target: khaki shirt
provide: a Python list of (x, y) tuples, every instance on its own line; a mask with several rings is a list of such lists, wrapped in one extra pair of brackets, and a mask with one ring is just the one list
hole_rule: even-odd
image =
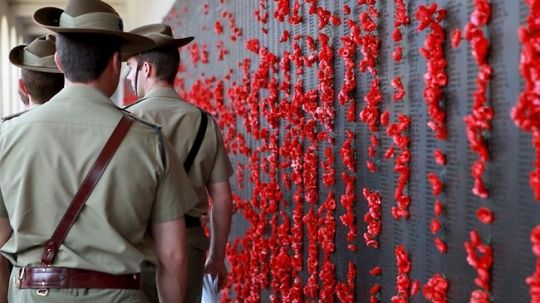
[[(136, 103), (125, 108), (129, 111), (140, 116), (144, 119), (161, 126), (164, 134), (171, 142), (181, 163), (185, 160), (194, 142), (200, 123), (201, 115), (199, 109), (192, 104), (182, 101), (173, 88), (154, 88), (146, 96)], [(211, 117), (208, 121), (208, 126), (201, 147), (189, 172), (188, 172), (199, 198), (199, 202), (195, 207), (188, 211), (189, 215), (197, 217), (208, 212), (208, 197), (206, 185), (225, 181), (234, 173), (224, 145), (220, 129), (215, 121)]]
[[(2, 123), (0, 127), (0, 217), (8, 217), (13, 232), (6, 244), (1, 248), (1, 253), (18, 266), (36, 265), (40, 263), (44, 242), (50, 237), (90, 168), (123, 114), (107, 97), (95, 89), (78, 86), (64, 89), (48, 102), (18, 117)], [(156, 257), (149, 239), (149, 225), (176, 219), (192, 208), (197, 198), (185, 171), (179, 168), (178, 161), (168, 143), (163, 139), (157, 127), (139, 121), (134, 123), (86, 203), (80, 215), (68, 234), (55, 259), (54, 266), (93, 270), (115, 274), (124, 274), (140, 272), (142, 263), (146, 261), (156, 263)]]

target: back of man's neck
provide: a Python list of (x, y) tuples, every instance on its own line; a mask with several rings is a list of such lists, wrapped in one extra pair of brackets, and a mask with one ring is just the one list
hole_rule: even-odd
[(170, 84), (165, 81), (155, 81), (152, 85), (149, 91), (153, 90), (154, 89), (158, 89), (169, 88), (174, 89), (173, 85)]
[(64, 87), (66, 88), (75, 87), (83, 87), (96, 89), (105, 95), (110, 97), (105, 86), (100, 83), (99, 81), (81, 82), (72, 82), (67, 79), (65, 79), (65, 83)]

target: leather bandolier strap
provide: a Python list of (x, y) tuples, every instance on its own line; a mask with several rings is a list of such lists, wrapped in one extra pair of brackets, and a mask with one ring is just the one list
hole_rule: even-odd
[[(188, 172), (192, 166), (202, 144), (206, 131), (208, 123), (208, 118), (206, 112), (199, 108), (201, 115), (201, 119), (199, 127), (193, 144), (183, 164), (185, 171)], [(195, 217), (185, 214), (185, 223), (187, 228), (197, 227), (201, 226), (200, 217)]]
[(201, 114), (201, 119), (199, 127), (193, 144), (183, 164), (185, 170), (188, 172), (192, 166), (195, 159), (199, 151), (203, 141), (206, 132), (208, 121), (207, 113), (200, 109), (199, 110)]

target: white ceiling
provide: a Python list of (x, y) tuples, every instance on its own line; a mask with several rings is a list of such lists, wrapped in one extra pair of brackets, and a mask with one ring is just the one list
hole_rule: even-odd
[[(33, 14), (37, 9), (48, 6), (64, 8), (68, 0), (7, 0), (9, 15), (14, 18), (12, 20), (16, 23), (19, 34), (22, 36), (24, 41), (28, 41), (39, 35), (47, 33), (47, 30), (36, 25), (32, 18)], [(128, 0), (106, 0), (104, 1), (115, 8), (121, 16), (126, 16), (126, 4)]]

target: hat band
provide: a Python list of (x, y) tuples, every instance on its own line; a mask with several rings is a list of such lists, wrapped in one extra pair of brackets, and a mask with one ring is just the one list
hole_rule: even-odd
[(65, 28), (76, 28), (93, 29), (115, 31), (123, 32), (123, 22), (121, 18), (117, 15), (112, 13), (100, 12), (90, 13), (81, 15), (77, 17), (72, 17), (66, 13), (62, 13), (60, 17), (59, 26)]
[(57, 68), (55, 63), (54, 60), (54, 55), (50, 55), (45, 57), (40, 57), (33, 54), (26, 50), (24, 50), (23, 54), (23, 64), (28, 66), (39, 67), (53, 68)]

